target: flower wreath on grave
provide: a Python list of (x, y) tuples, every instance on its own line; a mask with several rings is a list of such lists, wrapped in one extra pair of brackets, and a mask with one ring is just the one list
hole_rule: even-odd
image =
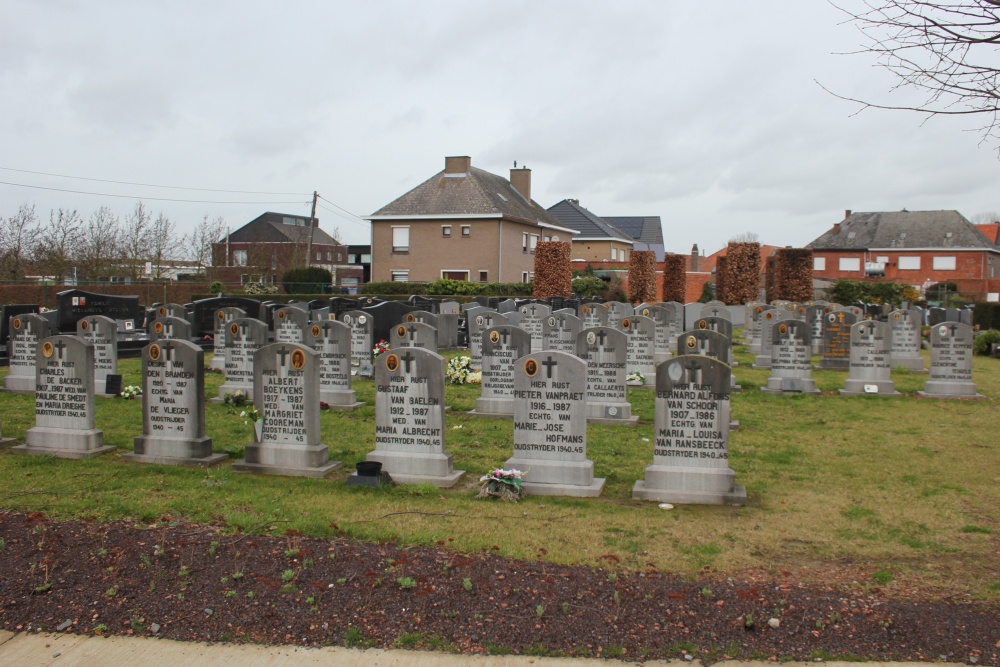
[(123, 399), (130, 400), (142, 395), (142, 391), (141, 387), (134, 385), (128, 385), (122, 389), (120, 395)]
[(470, 356), (458, 356), (450, 359), (446, 365), (445, 374), (446, 380), (452, 384), (481, 383), (481, 373), (473, 370), (472, 365), (472, 360)]
[(526, 474), (516, 469), (506, 470), (498, 467), (480, 478), (481, 487), (477, 497), (482, 498), (496, 497), (504, 501), (517, 502), (523, 494), (521, 486), (521, 478)]
[(389, 350), (389, 345), (386, 340), (382, 339), (373, 347), (373, 357), (378, 358), (382, 354)]
[(627, 374), (626, 381), (626, 385), (643, 385), (645, 382), (645, 378), (643, 374), (639, 372), (633, 372)]

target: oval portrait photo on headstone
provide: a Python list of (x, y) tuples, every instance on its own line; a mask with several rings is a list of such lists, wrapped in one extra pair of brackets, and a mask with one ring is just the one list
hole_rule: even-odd
[(225, 318), (225, 312), (221, 310), (220, 309), (217, 313), (217, 318), (222, 322)]
[(50, 358), (53, 353), (53, 346), (51, 342), (46, 341), (42, 347), (42, 353), (45, 358)]
[(398, 337), (405, 337), (406, 333), (406, 329), (404, 326), (400, 325), (401, 326), (397, 327), (396, 333)]
[(18, 331), (21, 327), (21, 321), (19, 318), (15, 317), (12, 321), (12, 327)]
[(672, 381), (677, 382), (682, 378), (683, 374), (683, 367), (679, 364), (672, 364), (667, 367), (668, 376)]
[(306, 357), (305, 353), (301, 350), (294, 350), (291, 356), (291, 363), (293, 368), (297, 370), (302, 369), (305, 365), (306, 361)]
[(489, 337), (491, 342), (493, 343), (497, 343), (500, 339), (500, 337), (499, 332), (495, 331), (491, 331)]
[(284, 319), (286, 315), (284, 310), (279, 310), (277, 314), (278, 318), (280, 319)]
[(350, 325), (352, 322), (352, 316), (348, 314), (344, 314), (343, 320), (346, 324)]
[(398, 357), (394, 354), (389, 354), (386, 359), (386, 368), (390, 371), (395, 371), (399, 365), (399, 361)]
[(631, 321), (627, 318), (626, 318), (622, 320), (621, 325), (622, 323), (622, 328), (626, 330), (630, 328), (631, 326)]
[(161, 306), (158, 310), (160, 316), (165, 316), (167, 311), (166, 311), (165, 307), (163, 307)]
[(149, 357), (152, 361), (156, 361), (160, 358), (161, 352), (160, 348), (157, 344), (152, 344), (149, 349)]
[(586, 338), (588, 345), (593, 345), (596, 341), (596, 335), (594, 332), (590, 331), (589, 333), (588, 331)]
[(646, 317), (647, 317), (650, 315), (650, 311), (648, 308), (644, 308), (642, 312), (642, 315)]
[(231, 325), (230, 330), (232, 335), (237, 335), (239, 332), (239, 328), (238, 324), (234, 323), (232, 324)]
[(693, 349), (697, 346), (697, 339), (693, 336), (688, 336), (685, 343), (688, 348)]
[(529, 359), (524, 363), (524, 368), (526, 373), (529, 377), (533, 377), (537, 374), (538, 368), (537, 362), (533, 359)]
[(782, 336), (783, 335), (787, 334), (788, 330), (788, 328), (786, 324), (781, 324), (779, 327), (779, 332)]
[(311, 332), (314, 337), (318, 337), (320, 334), (321, 328), (317, 325), (313, 325), (311, 328)]
[(477, 316), (476, 321), (477, 325), (482, 326), (484, 323), (484, 318), (481, 316)]
[(698, 328), (702, 330), (706, 329), (707, 327), (707, 321), (703, 319), (702, 319), (698, 321)]
[(358, 323), (362, 325), (366, 323), (367, 319), (368, 318), (364, 315), (360, 315), (362, 316), (358, 316)]
[(414, 316), (411, 314), (407, 314), (406, 317), (406, 321), (407, 323), (411, 323), (414, 322)]
[(939, 333), (942, 337), (947, 335), (948, 330), (946, 326), (942, 325), (939, 329)]
[(81, 330), (85, 332), (89, 330), (89, 322), (85, 320), (82, 320), (80, 326)]
[(550, 317), (548, 320), (549, 325), (553, 327), (556, 325), (556, 321), (554, 317)]
[(154, 329), (155, 333), (160, 334), (163, 332), (163, 324), (160, 322), (156, 322), (154, 325)]

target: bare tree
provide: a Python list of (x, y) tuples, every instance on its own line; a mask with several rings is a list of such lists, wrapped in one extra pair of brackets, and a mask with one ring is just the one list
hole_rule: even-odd
[(145, 263), (149, 259), (153, 228), (152, 214), (145, 206), (142, 201), (137, 201), (132, 212), (127, 215), (120, 229), (118, 243), (120, 254), (120, 266), (125, 275), (135, 281), (144, 273)]
[(186, 236), (184, 242), (186, 257), (198, 263), (199, 270), (206, 273), (213, 263), (213, 245), (223, 239), (227, 233), (224, 219), (220, 216), (211, 221), (206, 213), (201, 222), (197, 224), (190, 234)]
[(733, 236), (729, 240), (730, 243), (759, 243), (759, 237), (757, 233), (753, 232), (743, 232)]
[(5, 218), (0, 218), (0, 277), (6, 280), (16, 280), (23, 279), (25, 271), (33, 260), (35, 251), (37, 246), (38, 230), (37, 218), (34, 205), (23, 204), (15, 215)]
[(91, 215), (84, 227), (79, 248), (79, 277), (91, 280), (106, 280), (111, 276), (117, 266), (116, 262), (118, 255), (118, 240), (120, 221), (107, 207), (102, 207)]
[(147, 260), (151, 265), (151, 277), (157, 280), (162, 279), (171, 262), (180, 259), (183, 255), (182, 239), (178, 238), (175, 223), (160, 212), (152, 224), (148, 239), (148, 251)]
[(56, 211), (51, 211), (49, 222), (40, 231), (38, 242), (37, 261), (38, 270), (44, 275), (53, 276), (60, 284), (71, 274), (75, 258), (79, 253), (82, 237), (83, 220), (76, 210), (69, 211), (60, 208)]
[(874, 53), (880, 66), (892, 73), (899, 81), (891, 90), (913, 88), (925, 96), (922, 103), (893, 105), (846, 97), (831, 91), (835, 96), (862, 104), (862, 110), (869, 108), (916, 111), (929, 117), (941, 115), (977, 115), (985, 118), (981, 130), (984, 141), (1000, 141), (1000, 91), (998, 87), (1000, 71), (997, 49), (1000, 44), (1000, 0), (863, 0), (860, 9), (848, 9), (833, 2), (859, 29), (865, 40), (859, 53)]
[(984, 212), (978, 213), (971, 217), (969, 220), (975, 224), (991, 224), (1000, 221), (1000, 213), (993, 211), (989, 212)]

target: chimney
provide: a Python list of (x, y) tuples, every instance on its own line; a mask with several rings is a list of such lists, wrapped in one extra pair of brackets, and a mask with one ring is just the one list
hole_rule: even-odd
[(846, 219), (852, 215), (852, 210), (848, 209), (845, 209), (844, 218), (845, 219)]
[(835, 236), (840, 234), (841, 229), (841, 223), (838, 222), (833, 224), (833, 233)]
[(513, 188), (528, 201), (531, 202), (531, 170), (526, 168), (514, 168), (510, 170), (510, 182)]
[(445, 176), (463, 176), (469, 173), (471, 166), (471, 157), (467, 156), (453, 156), (446, 157)]
[(698, 247), (696, 243), (694, 243), (691, 252), (691, 263), (690, 272), (698, 272), (700, 264), (700, 260)]

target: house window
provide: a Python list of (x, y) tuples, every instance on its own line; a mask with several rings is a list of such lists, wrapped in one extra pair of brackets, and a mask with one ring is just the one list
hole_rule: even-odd
[(617, 249), (613, 248), (611, 250), (611, 261), (617, 261)]
[(232, 256), (233, 266), (247, 266), (247, 250), (234, 250)]
[(531, 234), (530, 237), (530, 252), (533, 253), (536, 251), (537, 244), (539, 239), (539, 235)]
[(464, 270), (441, 270), (441, 279), (460, 281), (468, 281), (469, 277), (469, 272)]
[(826, 271), (826, 257), (814, 257), (814, 271)]
[(462, 225), (461, 228), (461, 235), (464, 237), (470, 237), (471, 235), (471, 226), (467, 225)]
[(443, 225), (441, 228), (443, 237), (451, 237), (451, 226), (449, 225)]
[[(332, 262), (333, 260), (333, 255), (332, 251), (328, 251), (327, 254), (327, 260), (328, 262)], [(339, 256), (338, 259), (339, 261)]]
[(522, 283), (526, 283), (529, 282), (529, 273), (527, 272), (522, 272)]
[(857, 271), (861, 271), (861, 262), (860, 258), (849, 258), (845, 257), (839, 259), (839, 270), (844, 272)]
[(316, 261), (322, 261), (322, 251), (317, 251), (316, 256)]
[(406, 227), (392, 227), (392, 252), (409, 252), (409, 233), (410, 229), (407, 225)]
[(956, 258), (953, 256), (949, 257), (941, 256), (937, 256), (933, 258), (933, 270), (941, 270), (954, 271), (956, 268)]
[(529, 246), (528, 233), (522, 233), (522, 251), (527, 253)]
[(620, 250), (620, 260), (624, 262), (627, 258), (625, 249)]
[(900, 256), (898, 260), (898, 270), (920, 270), (921, 266), (921, 258), (918, 256)]
[(273, 248), (272, 252), (271, 265), (272, 270), (277, 269), (277, 250)]
[(889, 257), (887, 256), (877, 256), (876, 258), (876, 262), (884, 265), (889, 263)]
[(479, 270), (479, 282), (484, 282), (482, 283), (488, 282), (488, 272), (486, 271), (481, 270), (480, 272)]
[(409, 282), (409, 274), (408, 270), (392, 270), (391, 273), (391, 278), (392, 282)]

